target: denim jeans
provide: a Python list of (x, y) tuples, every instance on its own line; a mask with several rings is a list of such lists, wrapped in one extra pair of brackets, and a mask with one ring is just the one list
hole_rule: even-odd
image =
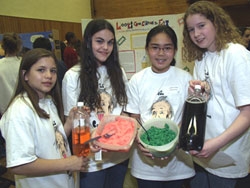
[(195, 166), (196, 175), (191, 179), (190, 184), (191, 188), (234, 188), (236, 183), (237, 179), (235, 179), (219, 177), (208, 172), (198, 165), (196, 163)]
[(137, 177), (138, 188), (182, 188), (183, 184), (184, 184), (184, 180), (180, 180), (168, 181), (155, 181), (139, 179)]
[(123, 188), (123, 185), (124, 181), (128, 166), (128, 160), (125, 161), (112, 167), (102, 170), (94, 172), (80, 173), (80, 188)]

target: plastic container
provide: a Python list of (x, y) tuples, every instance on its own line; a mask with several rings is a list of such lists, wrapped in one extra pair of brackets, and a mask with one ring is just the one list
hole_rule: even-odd
[(206, 124), (207, 106), (207, 102), (205, 98), (203, 96), (201, 90), (201, 86), (199, 85), (195, 85), (195, 90), (193, 94), (188, 97), (185, 103), (184, 111), (182, 119), (182, 122), (180, 130), (179, 143), (179, 147), (186, 151), (192, 150), (196, 150), (198, 151), (202, 150), (204, 142)]
[(137, 136), (143, 146), (149, 150), (153, 155), (153, 156), (158, 158), (165, 157), (166, 157), (172, 154), (172, 153), (175, 149), (178, 142), (179, 132), (179, 128), (177, 124), (171, 120), (170, 119), (162, 118), (154, 118), (145, 122), (143, 125), (144, 126), (146, 130), (148, 130), (153, 126), (157, 127), (158, 128), (164, 128), (166, 123), (167, 125), (168, 123), (169, 128), (175, 132), (176, 133), (176, 137), (170, 142), (164, 145), (160, 146), (155, 146), (149, 145), (145, 143), (141, 140), (141, 135), (145, 133), (144, 129), (141, 127), (139, 128)]
[[(101, 121), (100, 122), (97, 128), (93, 131), (92, 138), (97, 136), (104, 135), (106, 132), (105, 126), (109, 126), (111, 124), (109, 123), (114, 123), (115, 126), (109, 132), (114, 135), (107, 139), (104, 138), (94, 141), (94, 143), (104, 149), (115, 151), (128, 152), (131, 147), (135, 138), (137, 131), (137, 123), (135, 119), (126, 116), (112, 115), (105, 115)], [(120, 126), (121, 121), (123, 125), (124, 124), (128, 126)]]
[(90, 130), (89, 115), (83, 110), (83, 106), (84, 106), (83, 102), (78, 102), (77, 105), (78, 110), (76, 114), (75, 115), (74, 122), (74, 126), (72, 130), (72, 144), (73, 154), (79, 156), (88, 156), (88, 155), (90, 151), (89, 144), (84, 144), (85, 142), (91, 138)]

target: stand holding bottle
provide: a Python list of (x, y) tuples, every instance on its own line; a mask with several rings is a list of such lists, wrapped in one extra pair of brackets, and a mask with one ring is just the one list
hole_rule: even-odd
[(206, 123), (207, 107), (207, 102), (205, 98), (203, 96), (201, 90), (201, 86), (199, 85), (195, 85), (195, 89), (194, 93), (187, 98), (184, 109), (180, 131), (179, 142), (179, 147), (186, 151), (192, 150), (196, 150), (198, 151), (202, 150), (204, 142), (205, 134)]
[(84, 144), (85, 142), (91, 138), (90, 129), (89, 116), (87, 112), (85, 110), (84, 112), (83, 106), (84, 106), (83, 102), (78, 102), (77, 105), (77, 112), (75, 115), (74, 122), (74, 126), (72, 130), (72, 140), (73, 154), (78, 156), (82, 156), (87, 157), (90, 151), (90, 149), (89, 144)]

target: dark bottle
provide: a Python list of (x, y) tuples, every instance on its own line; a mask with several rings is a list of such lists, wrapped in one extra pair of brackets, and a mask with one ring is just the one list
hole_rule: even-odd
[(196, 150), (198, 151), (202, 150), (204, 142), (206, 123), (207, 106), (207, 102), (205, 98), (202, 95), (201, 90), (201, 86), (199, 85), (195, 85), (195, 90), (193, 94), (188, 97), (185, 103), (181, 126), (180, 130), (179, 141), (179, 147), (186, 151), (192, 150)]

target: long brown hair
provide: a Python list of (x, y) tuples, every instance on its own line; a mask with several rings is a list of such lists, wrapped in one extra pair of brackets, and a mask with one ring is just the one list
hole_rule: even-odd
[[(84, 102), (89, 105), (92, 110), (97, 107), (101, 107), (100, 104), (101, 98), (100, 100), (100, 95), (98, 92), (98, 80), (97, 73), (98, 75), (97, 68), (98, 66), (92, 50), (92, 36), (96, 33), (102, 30), (107, 29), (112, 32), (115, 38), (115, 32), (113, 26), (107, 21), (103, 19), (97, 19), (89, 22), (85, 29), (84, 36), (83, 34), (83, 39), (81, 51), (81, 63), (80, 80), (81, 92), (80, 90), (79, 100)], [(122, 74), (122, 70), (119, 62), (118, 51), (116, 40), (114, 40), (113, 48), (112, 52), (104, 64), (102, 64), (106, 66), (108, 75), (111, 83), (112, 89), (118, 103), (123, 106), (127, 104), (127, 98), (125, 85)]]
[[(44, 57), (52, 57), (57, 65), (57, 61), (55, 55), (50, 51), (44, 49), (38, 48), (37, 48), (27, 52), (22, 59), (19, 71), (17, 86), (13, 97), (10, 102), (8, 106), (9, 107), (12, 102), (15, 98), (16, 96), (21, 95), (24, 101), (24, 95), (26, 92), (35, 110), (39, 117), (47, 119), (49, 118), (49, 114), (47, 114), (44, 110), (39, 107), (39, 97), (37, 93), (33, 88), (29, 86), (29, 84), (25, 81), (23, 71), (29, 72), (32, 66), (40, 59)], [(56, 84), (48, 94), (49, 95), (51, 96), (55, 104), (60, 118), (63, 123), (64, 121), (63, 108), (61, 94), (59, 85), (57, 80)]]

